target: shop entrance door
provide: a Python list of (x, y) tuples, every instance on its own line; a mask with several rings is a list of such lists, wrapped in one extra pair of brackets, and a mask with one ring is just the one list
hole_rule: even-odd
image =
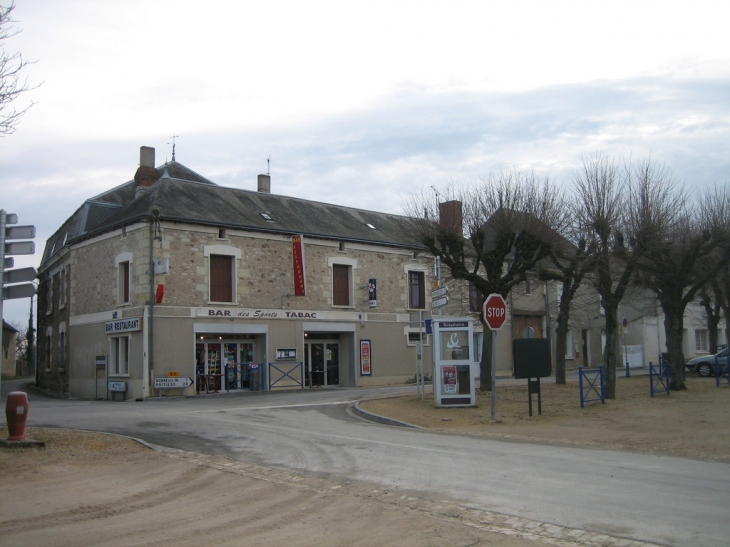
[(255, 347), (254, 342), (227, 341), (222, 340), (218, 341), (204, 341), (196, 344), (196, 373), (197, 391), (215, 391), (250, 388), (250, 364), (254, 361)]
[(337, 386), (340, 384), (339, 373), (339, 367), (340, 363), (339, 354), (339, 342), (335, 341), (318, 341), (305, 344), (305, 368), (306, 374), (305, 385), (312, 387), (318, 387)]
[(253, 342), (224, 342), (225, 364), (225, 390), (244, 389), (248, 389), (252, 386), (250, 377), (251, 369), (250, 365), (254, 360), (254, 346)]

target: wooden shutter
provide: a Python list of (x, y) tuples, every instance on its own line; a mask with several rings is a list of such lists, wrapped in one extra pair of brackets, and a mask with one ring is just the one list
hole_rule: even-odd
[(121, 299), (121, 303), (126, 303), (130, 302), (130, 263), (128, 261), (119, 263), (120, 271), (120, 277), (121, 289), (120, 293)]
[(350, 266), (334, 264), (333, 267), (333, 305), (340, 306), (350, 306), (350, 297), (349, 276)]
[(233, 298), (233, 271), (232, 256), (222, 255), (210, 255), (210, 300), (214, 302), (232, 302)]

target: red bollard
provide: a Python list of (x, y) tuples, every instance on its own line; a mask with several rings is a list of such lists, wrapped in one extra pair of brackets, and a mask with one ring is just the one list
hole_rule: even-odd
[(16, 391), (9, 394), (7, 399), (6, 410), (6, 416), (9, 436), (7, 440), (14, 441), (20, 441), (24, 439), (25, 428), (29, 405), (28, 404), (27, 395), (25, 392)]

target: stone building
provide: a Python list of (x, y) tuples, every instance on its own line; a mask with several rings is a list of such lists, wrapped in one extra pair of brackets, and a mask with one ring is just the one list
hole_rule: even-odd
[(220, 187), (174, 160), (155, 169), (154, 149), (142, 147), (135, 179), (85, 201), (48, 240), (39, 269), (38, 332), (39, 383), (44, 388), (76, 398), (134, 398), (236, 389), (276, 389), (281, 387), (358, 386), (403, 382), (415, 375), (415, 348), (420, 330), (412, 319), (430, 308), (433, 261), (412, 239), (408, 218), (272, 194), (270, 176), (259, 175), (257, 191)]

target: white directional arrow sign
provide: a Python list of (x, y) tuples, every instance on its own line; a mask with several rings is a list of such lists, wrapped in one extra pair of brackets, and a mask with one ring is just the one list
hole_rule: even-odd
[(5, 300), (31, 297), (36, 294), (36, 286), (30, 283), (23, 283), (25, 284), (2, 286), (2, 299)]
[(36, 235), (36, 230), (35, 226), (30, 225), (28, 226), (18, 226), (6, 227), (5, 234), (5, 240), (18, 239), (34, 239)]
[(5, 254), (10, 255), (27, 255), (35, 253), (35, 245), (33, 241), (16, 241), (12, 242), (7, 242), (4, 244), (5, 250)]
[(193, 379), (189, 377), (154, 377), (153, 389), (183, 389), (193, 385)]
[[(5, 271), (3, 275), (3, 279), (6, 284), (12, 284), (24, 282), (28, 281), (32, 281), (37, 277), (37, 273), (36, 268), (30, 267), (13, 270)], [(7, 257), (6, 259), (5, 258), (7, 264)]]
[(436, 299), (443, 296), (447, 295), (449, 290), (447, 286), (441, 288), (433, 290), (431, 294), (432, 299)]

